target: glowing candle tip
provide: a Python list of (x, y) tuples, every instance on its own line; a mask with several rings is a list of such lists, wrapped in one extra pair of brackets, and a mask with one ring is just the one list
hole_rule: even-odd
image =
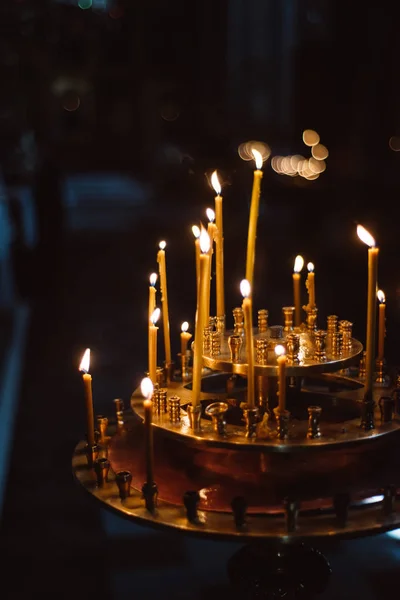
[(150, 285), (154, 287), (156, 283), (157, 279), (157, 273), (152, 273), (149, 278), (150, 284)]
[(251, 287), (250, 283), (247, 279), (243, 279), (240, 284), (240, 290), (243, 297), (246, 298), (250, 296), (251, 292)]
[(192, 232), (195, 238), (198, 239), (200, 236), (200, 229), (197, 225), (193, 225), (192, 228)]
[(156, 308), (153, 312), (150, 318), (150, 320), (154, 326), (156, 324), (160, 316), (160, 308)]
[(148, 400), (151, 399), (153, 392), (153, 384), (150, 378), (146, 377), (142, 379), (141, 384), (141, 392), (144, 397)]
[(256, 167), (259, 171), (262, 167), (263, 163), (263, 158), (260, 152), (257, 150), (253, 148), (252, 149), (251, 151), (254, 157), (256, 165)]
[(187, 332), (189, 328), (189, 323), (186, 321), (182, 323), (181, 327), (181, 331), (183, 332)]
[(281, 356), (285, 354), (285, 349), (283, 345), (276, 345), (275, 348), (275, 352), (276, 356)]
[(215, 213), (213, 209), (211, 208), (207, 208), (206, 211), (207, 217), (211, 223), (215, 221)]
[(377, 295), (378, 301), (381, 303), (385, 303), (385, 292), (384, 294), (383, 290), (378, 290)]
[(361, 225), (357, 225), (357, 234), (361, 241), (362, 241), (367, 245), (370, 247), (374, 247), (376, 244), (374, 237)]
[(314, 264), (311, 262), (310, 262), (307, 264), (307, 268), (309, 272), (313, 272), (314, 270)]
[(160, 241), (159, 243), (159, 247), (162, 251), (163, 250), (166, 248), (166, 241), (162, 240), (164, 241)]
[(217, 195), (220, 195), (221, 193), (221, 185), (218, 178), (217, 171), (214, 171), (211, 177), (211, 183)]
[(207, 232), (207, 230), (203, 228), (200, 235), (200, 249), (203, 254), (205, 254), (209, 252), (210, 248), (210, 237)]
[(294, 266), (294, 272), (296, 273), (300, 273), (303, 268), (304, 264), (304, 260), (302, 256), (301, 255), (297, 255), (295, 259)]

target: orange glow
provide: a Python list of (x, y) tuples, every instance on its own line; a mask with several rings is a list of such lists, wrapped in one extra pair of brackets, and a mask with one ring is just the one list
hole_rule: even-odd
[(142, 379), (141, 384), (141, 392), (144, 397), (148, 400), (152, 398), (154, 388), (151, 379), (148, 377), (146, 377)]
[(378, 290), (377, 295), (378, 301), (381, 303), (385, 303), (385, 292), (384, 294), (383, 290)]
[(301, 255), (297, 255), (295, 259), (294, 266), (294, 272), (296, 273), (300, 273), (303, 268), (304, 264), (304, 260), (302, 256)]
[(214, 171), (211, 177), (211, 183), (217, 195), (220, 195), (221, 193), (221, 185), (218, 178), (217, 171)]
[(371, 234), (361, 225), (357, 225), (357, 234), (361, 241), (365, 242), (364, 243), (370, 247), (374, 247), (376, 245), (375, 240)]
[(203, 227), (200, 236), (200, 249), (203, 254), (205, 254), (209, 252), (210, 248), (210, 237), (207, 232), (208, 231), (204, 228)]
[(243, 297), (246, 298), (250, 296), (251, 290), (251, 286), (248, 280), (247, 279), (243, 279), (240, 284), (240, 290)]
[(90, 348), (87, 348), (84, 353), (80, 363), (79, 370), (85, 373), (88, 373), (90, 368)]

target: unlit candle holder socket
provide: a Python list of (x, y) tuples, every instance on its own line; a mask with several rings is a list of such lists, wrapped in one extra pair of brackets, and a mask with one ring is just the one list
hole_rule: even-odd
[(374, 402), (366, 398), (361, 402), (361, 422), (360, 427), (365, 431), (369, 431), (375, 428), (374, 418), (374, 414), (375, 404)]
[(333, 356), (335, 357), (339, 357), (342, 355), (343, 343), (343, 335), (341, 331), (337, 331), (332, 333), (331, 340), (331, 351)]
[(376, 367), (375, 382), (381, 384), (385, 382), (384, 365), (384, 360), (380, 359), (376, 359)]
[(244, 408), (243, 413), (245, 421), (246, 434), (246, 438), (252, 439), (256, 437), (257, 433), (257, 426), (260, 420), (260, 415), (258, 407), (252, 408)]
[(381, 421), (384, 423), (391, 422), (393, 419), (394, 403), (395, 405), (394, 397), (388, 396), (382, 396), (379, 400), (378, 404), (380, 409), (381, 417)]
[(210, 353), (212, 357), (216, 357), (220, 356), (221, 352), (221, 334), (217, 331), (213, 331), (211, 334), (211, 353)]
[(223, 316), (217, 316), (216, 319), (216, 330), (221, 336), (224, 334), (225, 330), (225, 315), (221, 315)]
[(208, 325), (211, 331), (211, 332), (215, 331), (216, 327), (217, 319), (215, 316), (210, 316), (209, 319), (209, 323)]
[(391, 516), (395, 511), (395, 503), (396, 499), (397, 489), (395, 485), (388, 485), (383, 490), (382, 511), (385, 516)]
[(284, 440), (289, 437), (289, 433), (290, 411), (286, 410), (281, 411), (278, 406), (274, 408), (274, 412), (276, 420), (277, 428), (277, 436), (279, 440)]
[(120, 499), (123, 500), (130, 496), (130, 491), (132, 479), (132, 472), (125, 470), (116, 473), (115, 479), (118, 487)]
[(106, 482), (107, 483), (108, 479), (108, 475), (110, 467), (110, 461), (106, 458), (98, 458), (94, 463), (94, 469), (96, 474), (97, 480), (97, 485), (102, 488)]
[(317, 329), (317, 317), (318, 311), (317, 307), (311, 307), (307, 306), (306, 305), (305, 310), (307, 314), (307, 328), (310, 333), (314, 333)]
[(256, 363), (260, 365), (267, 365), (268, 361), (268, 348), (269, 342), (267, 338), (259, 338), (255, 340), (256, 357), (255, 357)]
[(270, 330), (270, 338), (274, 340), (279, 340), (283, 338), (283, 327), (280, 325), (274, 325), (269, 328)]
[(338, 316), (336, 315), (329, 315), (327, 318), (327, 331), (328, 335), (331, 335), (337, 331), (338, 325)]
[(164, 381), (166, 381), (166, 383), (159, 387), (164, 387), (172, 382), (174, 379), (175, 370), (176, 366), (174, 361), (170, 361), (172, 362), (166, 363), (164, 364), (165, 377)]
[(165, 387), (167, 383), (167, 378), (166, 369), (163, 367), (157, 367), (156, 370), (156, 382), (159, 387)]
[(182, 353), (179, 354), (181, 365), (181, 375), (182, 381), (185, 381), (189, 376), (189, 368), (188, 370), (189, 358), (187, 354), (188, 353), (180, 354)]
[(99, 445), (95, 444), (91, 446), (87, 444), (85, 447), (85, 451), (87, 459), (88, 467), (93, 468), (95, 461), (98, 459), (99, 455), (100, 449)]
[(119, 426), (124, 425), (124, 413), (123, 415), (124, 409), (124, 403), (122, 399), (118, 398), (114, 399), (114, 403), (115, 407), (116, 415), (117, 422)]
[(214, 431), (216, 433), (219, 435), (226, 435), (226, 426), (225, 415), (229, 407), (229, 405), (225, 402), (215, 402), (207, 406), (205, 412), (207, 416), (211, 417)]
[(145, 506), (148, 511), (152, 513), (154, 512), (157, 506), (158, 492), (158, 488), (156, 482), (145, 482), (142, 487), (142, 492), (143, 498), (145, 502)]
[(299, 364), (300, 360), (299, 361), (300, 343), (300, 335), (296, 333), (289, 333), (286, 337), (286, 345), (287, 351), (286, 355), (289, 364)]
[(342, 333), (342, 347), (345, 352), (351, 351), (352, 347), (352, 331), (353, 323), (347, 320), (341, 320), (338, 324), (339, 329)]
[(325, 362), (327, 359), (326, 350), (326, 346), (327, 332), (323, 330), (316, 330), (314, 333), (314, 359), (318, 362)]
[(241, 352), (243, 345), (243, 338), (240, 334), (235, 334), (228, 337), (228, 343), (231, 355), (231, 359), (232, 363), (241, 363)]
[(263, 333), (267, 332), (268, 328), (268, 319), (269, 313), (267, 309), (262, 309), (258, 310), (258, 329), (259, 333)]
[(234, 334), (237, 335), (243, 336), (244, 334), (244, 313), (242, 307), (238, 307), (233, 309), (234, 327)]
[(169, 421), (172, 423), (179, 423), (181, 419), (180, 410), (180, 402), (181, 400), (179, 396), (175, 395), (169, 397), (168, 401), (169, 417)]
[(361, 379), (365, 378), (366, 372), (366, 351), (363, 351), (361, 360), (360, 361), (359, 366), (358, 377)]
[(285, 332), (289, 332), (293, 331), (293, 327), (294, 315), (295, 307), (290, 306), (292, 307), (284, 307), (282, 308), (284, 319), (284, 330)]
[(108, 425), (108, 418), (102, 415), (98, 415), (100, 416), (97, 416), (97, 421), (99, 433), (99, 442), (102, 444), (106, 442), (106, 437)]
[(194, 524), (198, 524), (200, 521), (198, 511), (198, 506), (200, 502), (200, 495), (198, 491), (192, 490), (188, 490), (190, 491), (185, 492), (183, 496), (183, 503), (186, 510), (186, 514), (188, 521)]
[(202, 409), (200, 404), (194, 407), (190, 403), (187, 406), (187, 413), (188, 415), (190, 428), (192, 429), (193, 433), (199, 433), (201, 430), (201, 421)]
[(246, 499), (242, 496), (235, 496), (231, 502), (231, 506), (234, 518), (235, 524), (238, 529), (242, 529), (246, 524), (246, 514), (248, 505)]
[(288, 497), (284, 499), (285, 518), (286, 524), (286, 529), (287, 533), (291, 533), (296, 532), (299, 509), (300, 506), (298, 501), (294, 499)]
[(203, 353), (207, 355), (211, 354), (211, 338), (212, 330), (209, 326), (204, 328), (203, 343)]
[(320, 423), (320, 419), (322, 411), (322, 408), (319, 406), (309, 406), (307, 410), (308, 410), (309, 419), (308, 422), (308, 428), (307, 437), (310, 439), (317, 439), (321, 437)]

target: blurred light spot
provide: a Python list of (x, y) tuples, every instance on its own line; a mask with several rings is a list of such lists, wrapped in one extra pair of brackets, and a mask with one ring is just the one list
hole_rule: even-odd
[(397, 540), (399, 540), (400, 538), (400, 529), (394, 529), (394, 530), (387, 532), (386, 535)]
[(271, 161), (271, 165), (275, 172), (279, 174), (283, 173), (282, 172), (281, 168), (283, 157), (281, 156), (275, 156)]
[(258, 141), (249, 141), (243, 143), (239, 145), (238, 149), (238, 153), (241, 159), (247, 161), (254, 161), (254, 156), (252, 152), (252, 148), (253, 149), (257, 150), (262, 156), (264, 162), (268, 159), (271, 153), (271, 149), (266, 143)]
[(320, 139), (320, 137), (316, 131), (309, 129), (307, 129), (303, 131), (303, 142), (308, 146), (314, 146), (319, 143)]
[(162, 107), (161, 115), (164, 120), (168, 121), (172, 121), (176, 120), (179, 116), (180, 112), (179, 107), (171, 103), (172, 104), (167, 104)]
[(91, 8), (92, 4), (92, 0), (79, 0), (78, 4), (79, 8), (83, 9), (84, 10)]
[(329, 155), (328, 149), (322, 144), (316, 144), (318, 145), (312, 147), (311, 152), (313, 157), (318, 160), (322, 160), (326, 159)]
[(291, 156), (288, 156), (283, 158), (281, 168), (282, 172), (287, 175), (292, 176), (296, 174), (296, 171), (292, 169), (291, 162)]
[(74, 92), (68, 92), (64, 95), (63, 100), (63, 107), (66, 111), (71, 112), (72, 112), (78, 109), (80, 105), (80, 99), (78, 95)]
[(325, 171), (326, 169), (326, 164), (324, 160), (318, 160), (312, 157), (311, 157), (308, 162), (308, 167), (312, 172), (316, 174), (318, 173), (319, 174)]
[(394, 152), (400, 151), (400, 137), (396, 136), (392, 136), (389, 140), (389, 146)]
[(316, 180), (319, 176), (319, 173), (312, 173), (310, 174), (306, 174), (305, 173), (304, 178), (310, 181), (312, 180)]
[(298, 171), (299, 164), (303, 161), (305, 160), (303, 156), (299, 155), (294, 155), (290, 157), (291, 168), (295, 171)]
[(363, 505), (367, 505), (377, 503), (382, 501), (384, 497), (383, 495), (376, 495), (364, 499), (358, 504)]

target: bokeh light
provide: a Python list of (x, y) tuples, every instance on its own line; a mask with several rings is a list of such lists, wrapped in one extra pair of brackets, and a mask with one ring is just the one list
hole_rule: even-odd
[(307, 129), (303, 131), (303, 141), (305, 145), (310, 146), (314, 146), (318, 144), (320, 140), (320, 138), (319, 134), (315, 131), (311, 129)]
[(65, 111), (72, 112), (78, 109), (80, 105), (80, 98), (76, 92), (68, 91), (63, 95), (62, 100), (62, 105)]
[(325, 160), (329, 155), (328, 149), (322, 144), (316, 144), (318, 145), (312, 147), (311, 152), (313, 157), (318, 160)]
[(400, 137), (398, 136), (392, 136), (389, 140), (389, 146), (391, 149), (392, 150), (396, 152), (400, 151)]
[(258, 141), (253, 140), (251, 141), (245, 142), (239, 145), (238, 149), (238, 153), (241, 159), (247, 161), (254, 161), (254, 156), (251, 149), (257, 150), (262, 156), (264, 162), (268, 159), (271, 153), (271, 148), (266, 143)]
[(84, 10), (88, 9), (92, 7), (92, 0), (79, 0), (78, 5), (78, 7)]

